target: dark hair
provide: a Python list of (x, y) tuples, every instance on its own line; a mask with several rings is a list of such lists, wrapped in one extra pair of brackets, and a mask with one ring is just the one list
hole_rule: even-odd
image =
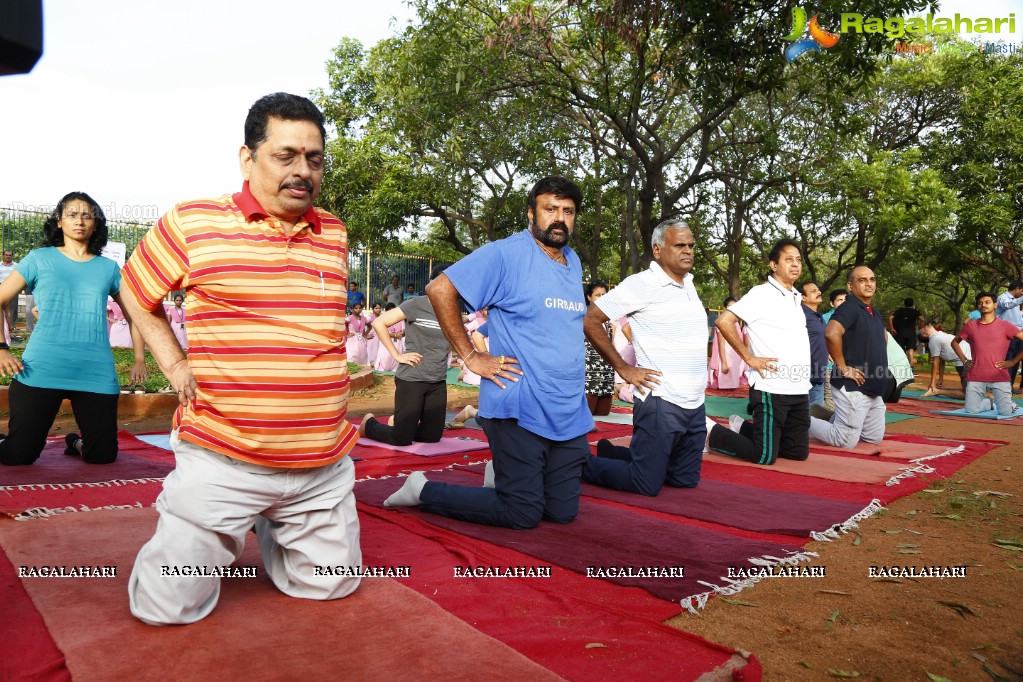
[(914, 300), (911, 298), (908, 298), (908, 297), (904, 299), (904, 306), (907, 307), (912, 307), (914, 304)]
[(308, 121), (316, 124), (321, 134), (321, 140), (325, 143), (325, 117), (312, 101), (304, 97), (287, 93), (279, 92), (262, 97), (256, 101), (249, 110), (244, 124), (244, 144), (254, 155), (259, 145), (267, 139), (269, 119), (276, 118), (291, 121)]
[(978, 292), (975, 297), (975, 307), (979, 305), (980, 299), (986, 297), (991, 298), (992, 302), (997, 302), (997, 297), (995, 293), (987, 291), (989, 292)]
[(727, 296), (724, 300), (722, 304), (722, 309), (727, 309), (729, 303), (732, 302), (737, 302), (736, 298), (732, 296)]
[(848, 297), (848, 291), (845, 289), (837, 289), (830, 292), (829, 298), (830, 302), (832, 305), (838, 297), (843, 295)]
[(768, 261), (778, 263), (783, 249), (790, 246), (796, 249), (801, 255), (802, 253), (799, 244), (794, 240), (790, 238), (784, 238), (777, 241), (773, 246), (768, 255)]
[(176, 301), (179, 298), (181, 298), (183, 302), (184, 300), (184, 295), (179, 293), (180, 294), (175, 294), (172, 300)]
[(385, 311), (388, 311), (393, 309), (397, 306), (392, 302), (388, 302), (385, 307)]
[(1020, 288), (1023, 288), (1023, 281), (1017, 279), (1009, 283), (1008, 289), (1011, 290)]
[(551, 194), (558, 198), (567, 198), (573, 200), (577, 212), (582, 206), (582, 192), (576, 184), (566, 178), (559, 176), (548, 176), (539, 180), (532, 188), (527, 195), (527, 207), (535, 212), (537, 197), (544, 194)]
[(108, 241), (107, 222), (104, 213), (95, 200), (85, 193), (75, 191), (65, 195), (46, 219), (43, 226), (43, 245), (56, 247), (64, 245), (64, 236), (58, 222), (61, 217), (67, 204), (73, 201), (82, 201), (88, 204), (94, 215), (95, 228), (87, 246), (87, 252), (98, 256)]
[(434, 266), (430, 274), (430, 281), (437, 279), (449, 266), (449, 264), (439, 264)]
[(609, 288), (606, 282), (599, 280), (595, 280), (584, 287), (584, 296), (588, 306), (590, 302), (589, 300), (596, 288), (603, 288), (606, 292)]
[(811, 280), (812, 281), (807, 281), (798, 286), (803, 296), (806, 296), (807, 292), (806, 293), (806, 288), (809, 284), (810, 285), (815, 283)]

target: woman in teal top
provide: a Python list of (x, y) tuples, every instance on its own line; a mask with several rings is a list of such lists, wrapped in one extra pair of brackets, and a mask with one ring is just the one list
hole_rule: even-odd
[[(107, 330), (106, 303), (108, 294), (119, 300), (120, 271), (116, 262), (99, 255), (107, 241), (106, 219), (97, 203), (85, 193), (73, 192), (63, 197), (44, 224), (44, 246), (29, 253), (0, 287), (0, 303), (4, 310), (26, 284), (33, 290), (40, 317), (20, 361), (0, 342), (0, 372), (15, 375), (8, 392), (10, 409), (9, 434), (0, 444), (0, 463), (7, 465), (29, 465), (38, 458), (63, 399), (69, 399), (82, 436), (72, 433), (67, 435), (65, 455), (81, 455), (85, 462), (100, 464), (113, 463), (117, 455), (117, 406), (119, 391)], [(143, 381), (146, 373), (141, 341), (135, 333), (135, 364), (131, 371), (133, 381)]]

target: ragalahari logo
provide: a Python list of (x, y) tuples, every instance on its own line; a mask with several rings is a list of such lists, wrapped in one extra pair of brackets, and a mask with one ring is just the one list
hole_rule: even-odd
[(806, 11), (800, 7), (793, 7), (792, 12), (792, 28), (790, 33), (783, 39), (794, 42), (785, 49), (784, 54), (789, 63), (793, 62), (800, 56), (810, 51), (820, 52), (822, 48), (827, 49), (833, 47), (838, 41), (840, 36), (823, 29), (818, 22), (818, 14), (815, 14), (807, 24), (806, 17)]

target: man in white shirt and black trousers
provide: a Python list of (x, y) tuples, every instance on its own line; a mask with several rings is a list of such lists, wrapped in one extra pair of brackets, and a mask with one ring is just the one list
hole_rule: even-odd
[[(794, 285), (802, 273), (802, 257), (797, 243), (789, 238), (775, 243), (769, 254), (770, 274), (766, 283), (754, 287), (735, 304), (719, 315), (716, 325), (721, 334), (749, 366), (751, 423), (734, 414), (729, 419), (729, 427), (716, 425), (708, 435), (708, 449), (758, 464), (772, 465), (778, 457), (803, 461), (809, 456), (809, 432), (808, 393), (810, 389), (811, 356), (805, 316), (802, 310), (801, 293)], [(736, 318), (745, 322), (750, 343), (749, 351), (735, 330)]]

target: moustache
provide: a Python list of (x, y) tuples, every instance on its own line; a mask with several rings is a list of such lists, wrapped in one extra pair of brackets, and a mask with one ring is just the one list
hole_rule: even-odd
[(313, 187), (311, 181), (301, 179), (292, 181), (286, 183), (281, 186), (281, 189), (286, 189), (294, 187), (303, 188), (312, 193)]

